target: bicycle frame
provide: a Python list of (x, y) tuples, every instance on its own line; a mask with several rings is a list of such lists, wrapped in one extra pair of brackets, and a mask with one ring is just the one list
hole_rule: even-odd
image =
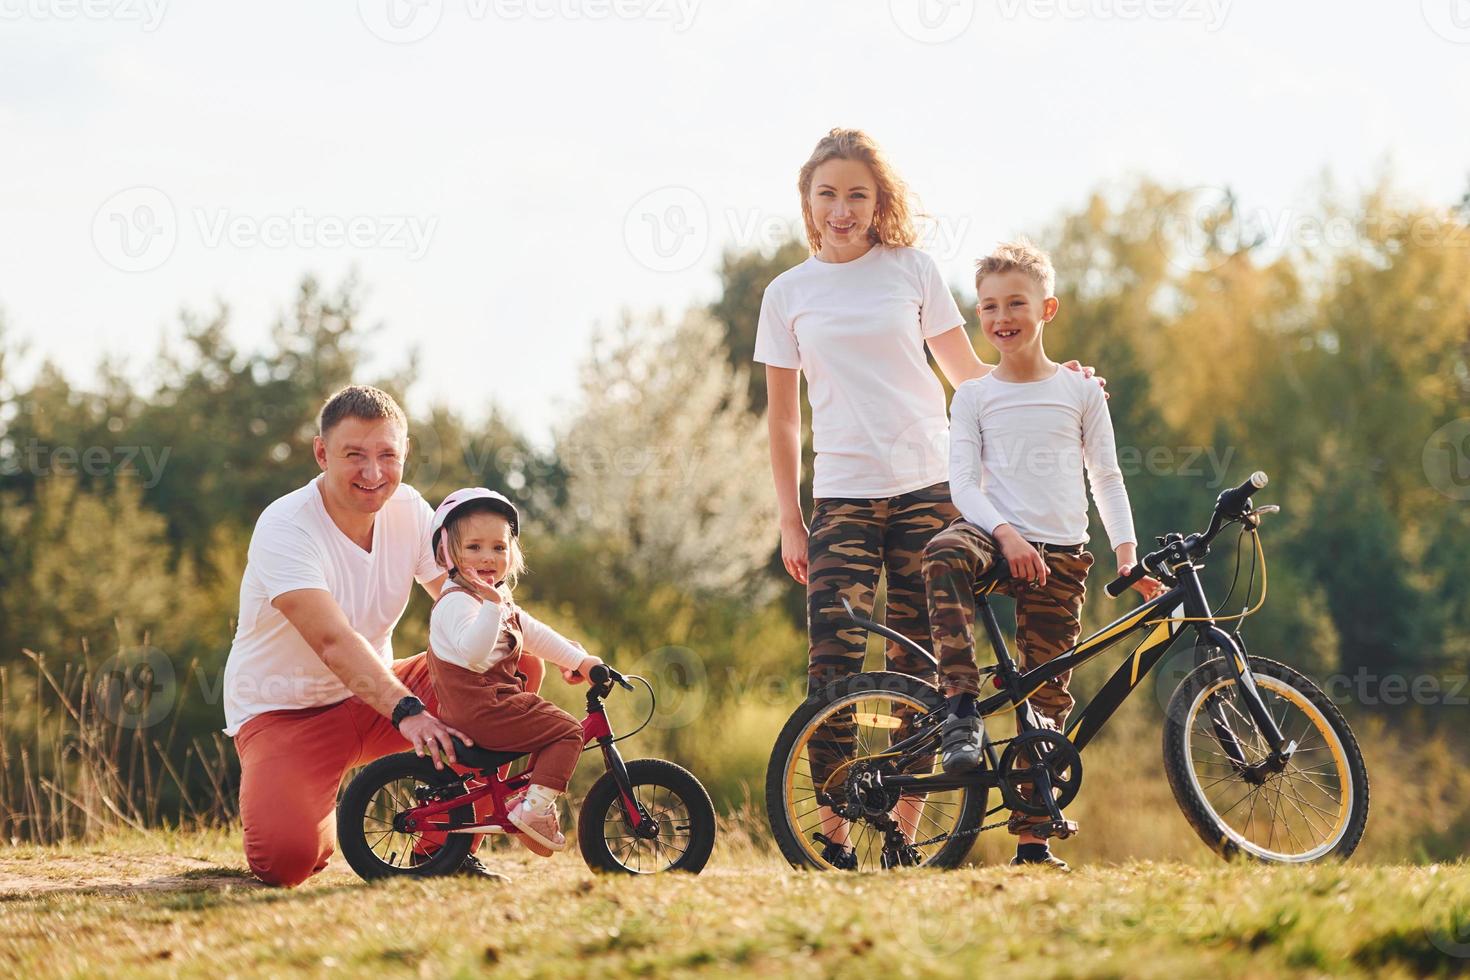
[[(1086, 747), (1138, 685), (1191, 625), (1197, 636), (1195, 667), (1212, 658), (1210, 650), (1219, 650), (1241, 687), (1250, 715), (1268, 741), (1275, 763), (1289, 758), (1296, 745), (1285, 739), (1258, 694), (1243, 648), (1236, 638), (1215, 624), (1198, 575), (1199, 566), (1190, 561), (1174, 569), (1176, 584), (1159, 596), (1126, 613), (1049, 662), (1022, 673), (1014, 663), (987, 597), (997, 585), (976, 596), (976, 618), (984, 627), (996, 656), (996, 665), (981, 670), (992, 675), (999, 692), (977, 702), (977, 710), (984, 718), (1010, 708), (1017, 711), (1019, 733), (1042, 727), (1033, 718), (1027, 699), (1048, 681), (1085, 664), (1124, 639), (1144, 630), (1151, 630), (1128, 659), (1123, 660), (1090, 702), (1073, 718), (1064, 734), (1079, 751)], [(999, 759), (993, 745), (985, 743), (989, 765), (972, 774), (885, 775), (882, 785), (908, 790), (943, 791), (978, 785), (997, 786)], [(914, 725), (921, 730), (890, 746), (884, 755), (929, 754), (940, 739), (936, 722), (943, 709), (920, 717)], [(933, 654), (890, 628), (857, 616), (843, 600), (852, 621), (891, 640), (938, 666)], [(1244, 766), (1244, 756), (1217, 705), (1211, 710), (1217, 736), (1233, 759)]]
[[(423, 827), (434, 832), (461, 833), (520, 833), (508, 818), (507, 797), (529, 784), (531, 775), (527, 772), (502, 780), (495, 769), (480, 770), (456, 764), (466, 791), (458, 795), (404, 810), (399, 816), (407, 828)], [(635, 801), (624, 761), (614, 745), (616, 739), (606, 714), (603, 700), (612, 687), (610, 681), (600, 685), (594, 685), (587, 695), (587, 713), (582, 722), (584, 747), (596, 743), (601, 749), (606, 768), (613, 773), (619, 790), (625, 815), (634, 829), (640, 827), (647, 816)], [(451, 815), (449, 824), (428, 823), (429, 819), (445, 815), (466, 806), (476, 807), (470, 823), (456, 822)], [(492, 800), (489, 812), (482, 818), (476, 805), (488, 797)]]

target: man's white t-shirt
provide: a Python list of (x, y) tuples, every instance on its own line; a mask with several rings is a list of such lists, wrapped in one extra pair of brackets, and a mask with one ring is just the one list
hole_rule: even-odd
[(239, 623), (226, 664), (224, 690), (227, 735), (234, 736), (248, 719), (269, 711), (327, 706), (352, 695), (272, 602), (283, 593), (304, 589), (326, 589), (340, 606), (351, 626), (367, 640), (385, 664), (393, 661), (392, 632), (408, 603), (414, 582), (427, 583), (442, 576), (428, 546), (433, 510), (415, 489), (403, 484), (375, 516), (372, 550), (366, 552), (340, 530), (325, 510), (318, 479), (272, 502), (261, 515), (252, 534), (241, 587)]
[(876, 245), (856, 260), (834, 264), (813, 257), (776, 277), (764, 292), (754, 351), (754, 361), (782, 368), (801, 369), (807, 380), (815, 453), (813, 493), (814, 498), (878, 498), (895, 496), (946, 480), (948, 423), (943, 387), (927, 363), (924, 341), (964, 324), (958, 308), (933, 259), (918, 249)]

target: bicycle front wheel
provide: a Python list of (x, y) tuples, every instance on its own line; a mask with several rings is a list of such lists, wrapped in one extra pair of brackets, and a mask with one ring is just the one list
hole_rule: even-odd
[[(584, 800), (578, 824), (579, 847), (588, 866), (593, 870), (644, 875), (676, 870), (698, 875), (711, 856), (717, 832), (714, 808), (705, 788), (692, 773), (673, 763), (656, 759), (639, 759), (625, 764), (633, 799), (625, 800), (612, 772), (605, 772), (594, 784)], [(630, 802), (649, 823), (647, 833), (639, 833), (630, 820), (627, 808)]]
[(1267, 863), (1304, 863), (1330, 857), (1347, 858), (1359, 844), (1366, 824), (1369, 801), (1368, 776), (1356, 738), (1339, 710), (1311, 680), (1286, 664), (1251, 656), (1248, 664), (1263, 703), (1285, 737), (1297, 745), (1283, 770), (1276, 773), (1261, 764), (1270, 756), (1270, 747), (1251, 717), (1240, 686), (1225, 660), (1212, 660), (1195, 669), (1174, 692), (1168, 706), (1163, 741), (1165, 768), (1175, 799), (1199, 836), (1225, 859), (1243, 856)]
[(913, 732), (915, 721), (943, 707), (943, 695), (919, 679), (896, 673), (875, 671), (839, 680), (802, 704), (786, 723), (773, 748), (766, 779), (767, 809), (772, 831), (784, 857), (795, 867), (822, 870), (834, 869), (816, 835), (848, 845), (856, 855), (858, 870), (882, 870), (895, 865), (884, 853), (889, 834), (880, 826), (891, 821), (901, 827), (905, 840), (917, 850), (925, 867), (954, 867), (962, 862), (972, 847), (985, 814), (987, 791), (983, 786), (880, 798), (878, 793), (865, 792), (866, 814), (847, 820), (832, 809), (855, 802), (850, 792), (860, 766), (884, 776), (901, 770), (910, 776), (942, 772), (937, 756), (897, 759), (887, 749)]

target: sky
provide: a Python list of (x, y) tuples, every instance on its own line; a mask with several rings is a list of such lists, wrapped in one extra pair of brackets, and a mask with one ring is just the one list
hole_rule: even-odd
[(1246, 208), (1282, 228), (1311, 207), (1325, 175), (1346, 190), (1374, 185), (1385, 172), (1407, 198), (1447, 206), (1470, 186), (1470, 1), (1050, 0), (356, 0), (239, 3), (156, 0), (0, 0), (0, 313), (8, 342), (28, 345), (13, 381), (50, 359), (83, 384), (107, 354), (141, 378), (161, 345), (179, 337), (180, 312), (230, 307), (232, 337), (244, 350), (263, 345), (306, 272), (333, 286), (354, 270), (366, 288), (365, 320), (383, 325), (372, 344), (369, 373), (394, 371), (417, 348), (421, 367), (407, 408), (445, 403), (477, 421), (494, 405), (541, 442), (575, 409), (578, 372), (594, 331), (627, 311), (676, 313), (714, 298), (722, 249), (766, 247), (799, 226), (796, 171), (830, 126), (859, 126), (875, 136), (936, 221), (928, 247), (956, 285), (996, 240), (1040, 231), (1093, 192), (1144, 175), (1183, 188), (1232, 187)]

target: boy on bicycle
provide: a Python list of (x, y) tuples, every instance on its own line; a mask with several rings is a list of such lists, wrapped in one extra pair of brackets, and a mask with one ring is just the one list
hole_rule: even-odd
[[(999, 365), (985, 377), (968, 381), (957, 388), (951, 406), (949, 488), (961, 517), (929, 540), (923, 559), (932, 639), (951, 708), (943, 726), (942, 768), (950, 773), (974, 770), (982, 763), (983, 723), (974, 707), (979, 692), (974, 643), (974, 586), (1001, 561), (1008, 573), (994, 590), (1015, 598), (1020, 669), (1030, 670), (1057, 657), (1076, 643), (1091, 556), (1085, 549), (1089, 515), (1083, 469), (1123, 576), (1136, 564), (1136, 539), (1104, 393), (1097, 384), (1051, 360), (1043, 348), (1043, 328), (1058, 312), (1053, 265), (1045, 253), (1024, 240), (1002, 245), (977, 264), (976, 283), (981, 331), (1000, 354)], [(1032, 829), (1050, 819), (1013, 811), (1007, 828), (1020, 839), (1014, 864), (1041, 864), (1067, 870)], [(1047, 683), (1029, 697), (1039, 724), (1060, 731), (1074, 702), (1067, 689), (1070, 671)], [(1160, 584), (1147, 576), (1134, 587), (1151, 596)]]

